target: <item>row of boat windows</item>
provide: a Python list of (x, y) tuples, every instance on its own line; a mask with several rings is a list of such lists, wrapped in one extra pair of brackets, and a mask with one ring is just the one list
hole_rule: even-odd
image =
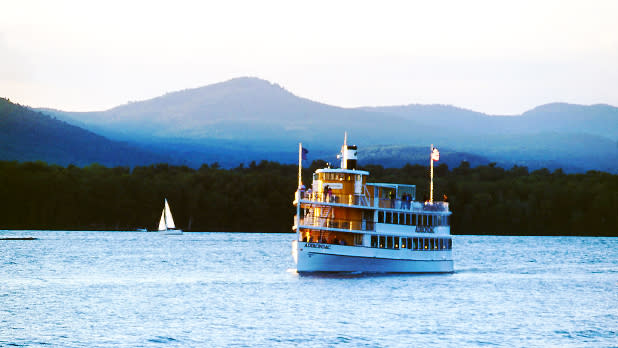
[(401, 213), (394, 212), (390, 212), (378, 211), (378, 223), (384, 223), (404, 225), (419, 226), (448, 226), (448, 215), (421, 214)]
[[(351, 181), (355, 180), (356, 181), (360, 181), (361, 179), (361, 175), (357, 174), (341, 173), (321, 173), (320, 176), (322, 176), (322, 180), (325, 181), (337, 181), (335, 180), (342, 181)], [(314, 175), (314, 180), (316, 180), (320, 179), (317, 172)]]
[(448, 238), (408, 238), (393, 236), (371, 236), (371, 247), (375, 248), (398, 249), (423, 250), (448, 250), (452, 249), (452, 239)]

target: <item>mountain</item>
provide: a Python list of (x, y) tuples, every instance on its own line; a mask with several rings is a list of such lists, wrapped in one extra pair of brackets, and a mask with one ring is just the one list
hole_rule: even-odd
[(450, 130), (457, 129), (458, 133), (487, 134), (526, 134), (563, 132), (568, 133), (583, 133), (618, 140), (618, 108), (604, 104), (591, 105), (589, 106), (563, 103), (554, 103), (539, 106), (520, 115), (508, 116), (490, 115), (446, 105), (421, 105), (415, 104), (403, 106), (369, 107), (359, 108), (363, 110), (390, 114), (432, 126), (446, 125)]
[[(489, 115), (446, 105), (417, 105), (352, 108), (343, 108), (324, 104), (299, 97), (280, 86), (261, 79), (244, 77), (198, 88), (174, 92), (152, 99), (125, 104), (105, 111), (77, 113), (46, 109), (40, 111), (110, 138), (172, 155), (193, 166), (216, 161), (227, 166), (264, 159), (290, 163), (297, 159), (296, 150), (299, 141), (310, 150), (310, 159), (333, 159), (340, 146), (344, 131), (348, 131), (350, 142), (359, 145), (361, 160), (364, 148), (378, 145), (393, 146), (391, 158), (378, 159), (386, 163), (405, 164), (407, 147), (427, 147), (432, 144), (464, 157), (477, 156), (482, 163), (486, 160), (503, 166), (522, 165), (535, 169), (546, 167), (550, 169), (566, 168), (570, 171), (600, 170), (618, 172), (618, 108), (607, 105), (576, 105), (560, 103), (543, 105), (520, 115), (506, 116)], [(419, 165), (427, 161), (419, 159)]]
[(112, 141), (94, 133), (52, 118), (23, 106), (12, 103), (7, 99), (0, 98), (0, 136), (2, 146), (0, 146), (0, 160), (34, 161), (38, 160), (63, 165), (73, 164), (82, 165), (98, 163), (110, 166), (145, 164), (170, 161), (169, 157), (157, 154), (123, 143)]
[[(398, 116), (337, 107), (311, 101), (294, 95), (278, 85), (256, 78), (238, 78), (232, 80), (199, 88), (170, 93), (160, 97), (144, 101), (130, 103), (101, 112), (74, 113), (55, 110), (40, 110), (66, 121), (84, 126), (91, 130), (119, 140), (156, 142), (176, 139), (205, 141), (222, 140), (241, 140), (270, 150), (282, 146), (292, 146), (300, 142), (313, 142), (323, 149), (331, 148), (330, 144), (340, 144), (345, 129), (357, 139), (367, 144), (385, 141), (384, 134), (389, 135), (392, 140), (402, 144), (410, 138), (407, 129), (416, 124)], [(376, 121), (388, 124), (390, 128), (376, 131)]]

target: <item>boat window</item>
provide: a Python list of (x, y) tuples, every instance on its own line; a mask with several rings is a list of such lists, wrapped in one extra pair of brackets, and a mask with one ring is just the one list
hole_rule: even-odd
[(424, 238), (423, 239), (423, 248), (424, 250), (428, 250), (429, 246), (428, 240)]
[(398, 237), (394, 237), (394, 247), (395, 249), (399, 249), (400, 238)]
[(403, 213), (399, 213), (399, 224), (405, 224), (405, 214)]
[(407, 248), (410, 249), (412, 248), (412, 242), (413, 238), (407, 238)]
[(363, 235), (361, 234), (355, 234), (354, 237), (354, 241), (355, 245), (363, 245)]
[(387, 223), (392, 223), (392, 213), (388, 212), (386, 212), (386, 216), (385, 221)]
[(387, 245), (386, 247), (390, 249), (393, 247), (393, 237), (389, 236), (387, 238)]
[(448, 239), (448, 249), (452, 249), (452, 240), (450, 239)]
[(379, 248), (385, 248), (386, 242), (386, 237), (384, 236), (380, 236), (379, 239)]
[(414, 250), (418, 250), (418, 238), (413, 238), (413, 248)]
[(371, 236), (371, 247), (376, 248), (378, 247), (378, 236)]
[(384, 223), (384, 212), (378, 212), (378, 223)]
[(408, 244), (407, 243), (407, 239), (405, 238), (401, 238), (401, 248), (404, 249), (406, 248)]

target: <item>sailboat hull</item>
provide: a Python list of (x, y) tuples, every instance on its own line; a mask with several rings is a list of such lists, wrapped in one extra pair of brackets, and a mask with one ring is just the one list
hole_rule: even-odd
[(166, 230), (161, 230), (160, 229), (159, 234), (166, 235), (181, 235), (183, 234), (183, 230), (179, 229), (168, 229)]

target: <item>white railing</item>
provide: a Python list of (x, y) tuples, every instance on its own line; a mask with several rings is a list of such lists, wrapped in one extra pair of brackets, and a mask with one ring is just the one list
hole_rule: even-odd
[(374, 204), (373, 200), (368, 198), (365, 194), (353, 195), (329, 194), (313, 193), (310, 194), (304, 193), (302, 201), (306, 203), (322, 203), (322, 202), (348, 205), (353, 206), (372, 207), (402, 210), (406, 211), (429, 212), (447, 212), (449, 209), (449, 202), (435, 202), (431, 203), (427, 202), (423, 203), (414, 201), (407, 201), (399, 199), (379, 199), (377, 205)]

